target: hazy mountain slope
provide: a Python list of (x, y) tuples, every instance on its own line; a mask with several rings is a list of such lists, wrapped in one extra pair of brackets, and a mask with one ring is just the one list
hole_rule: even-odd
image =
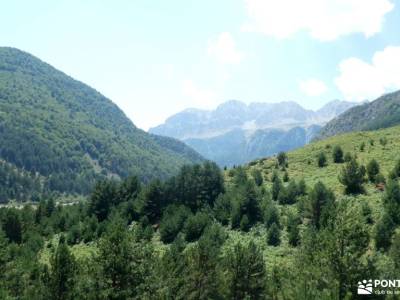
[(51, 190), (84, 193), (90, 189), (95, 179), (107, 176), (125, 177), (131, 174), (137, 174), (144, 180), (156, 177), (166, 177), (177, 171), (183, 164), (201, 161), (201, 157), (186, 146), (175, 140), (152, 136), (137, 128), (131, 122), (115, 104), (90, 87), (71, 78), (29, 54), (12, 48), (0, 48), (0, 158), (20, 168), (46, 177), (46, 187)]
[(190, 139), (184, 140), (187, 144), (195, 149), (204, 156), (216, 162), (222, 166), (230, 166), (242, 164), (255, 159), (272, 155), (280, 151), (285, 151), (294, 149), (303, 146), (306, 142), (310, 140), (309, 135), (313, 135), (314, 131), (318, 130), (318, 126), (307, 128), (296, 127), (287, 131), (280, 129), (272, 129), (258, 130), (248, 138), (244, 131), (240, 129), (233, 130), (219, 136), (206, 139)]
[(150, 132), (180, 139), (207, 158), (215, 161), (221, 166), (230, 166), (245, 163), (253, 159), (271, 155), (280, 151), (285, 151), (297, 148), (306, 144), (315, 136), (322, 125), (356, 103), (335, 100), (327, 104), (317, 111), (306, 110), (294, 102), (266, 103), (252, 103), (248, 105), (236, 100), (232, 100), (218, 106), (215, 110), (211, 111), (192, 109), (187, 109), (168, 118), (165, 123), (151, 129)]
[(371, 102), (352, 108), (328, 123), (322, 128), (318, 136), (319, 139), (324, 138), (342, 133), (353, 131), (368, 130), (383, 128), (400, 124), (400, 91), (398, 91), (393, 93), (385, 95)]

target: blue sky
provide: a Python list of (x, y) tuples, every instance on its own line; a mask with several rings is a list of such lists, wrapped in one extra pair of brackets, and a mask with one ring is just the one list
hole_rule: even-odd
[(307, 108), (316, 109), (332, 99), (343, 99), (355, 101), (371, 100), (383, 93), (400, 88), (400, 0), (233, 0), (203, 1), (120, 0), (116, 1), (94, 0), (25, 1), (15, 0), (0, 4), (0, 45), (15, 47), (31, 53), (77, 79), (90, 85), (118, 104), (137, 126), (145, 129), (163, 122), (170, 115), (189, 107), (212, 108), (229, 99), (236, 99), (246, 102), (273, 102), (293, 100)]

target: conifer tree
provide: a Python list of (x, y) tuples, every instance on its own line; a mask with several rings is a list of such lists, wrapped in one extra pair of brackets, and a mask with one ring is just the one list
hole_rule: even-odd
[(363, 187), (365, 172), (365, 168), (361, 167), (353, 156), (348, 163), (344, 166), (339, 176), (339, 180), (345, 187), (345, 194), (358, 194), (364, 191)]
[(60, 300), (73, 299), (74, 292), (74, 288), (76, 283), (76, 273), (77, 267), (75, 259), (65, 242), (64, 236), (61, 236), (56, 251), (50, 260), (51, 264), (50, 285), (51, 294), (53, 299)]
[(266, 269), (262, 253), (252, 240), (248, 245), (238, 242), (225, 254), (225, 258), (224, 265), (228, 274), (225, 279), (228, 287), (226, 298), (238, 300), (245, 299), (261, 299), (265, 296), (266, 280)]

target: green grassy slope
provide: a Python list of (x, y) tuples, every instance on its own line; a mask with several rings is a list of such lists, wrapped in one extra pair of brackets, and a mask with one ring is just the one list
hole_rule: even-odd
[[(400, 126), (373, 131), (355, 132), (336, 136), (320, 141), (314, 142), (304, 147), (287, 153), (288, 157), (289, 166), (287, 170), (289, 177), (297, 180), (304, 179), (308, 186), (314, 185), (317, 181), (321, 181), (333, 190), (337, 196), (343, 195), (343, 188), (338, 179), (340, 171), (344, 164), (337, 164), (333, 163), (332, 154), (332, 150), (335, 145), (341, 146), (344, 152), (349, 152), (356, 155), (359, 163), (365, 165), (373, 158), (377, 160), (381, 168), (381, 172), (386, 177), (393, 167), (395, 163), (400, 157)], [(271, 157), (251, 162), (246, 168), (250, 170), (253, 168), (259, 168), (263, 173), (266, 186), (270, 185), (270, 176), (275, 169), (276, 157)], [(317, 155), (322, 152), (325, 153), (328, 159), (328, 163), (326, 167), (320, 168), (317, 165)], [(365, 186), (367, 190), (366, 197), (378, 194), (373, 184), (367, 183)], [(386, 138), (387, 144), (383, 146), (380, 142), (380, 138)], [(362, 143), (365, 143), (365, 149), (361, 152), (360, 147)], [(283, 171), (278, 169), (282, 177)], [(369, 143), (373, 140), (373, 146)]]
[(177, 172), (182, 165), (202, 161), (202, 157), (190, 148), (175, 140), (152, 136), (137, 128), (133, 124), (115, 104), (90, 87), (66, 75), (27, 53), (11, 48), (0, 48), (0, 158), (20, 169), (26, 170), (34, 174), (38, 173), (46, 178), (45, 187), (50, 190), (71, 193), (87, 193), (91, 188), (95, 180), (110, 176), (122, 178), (132, 174), (137, 174), (145, 181), (156, 177), (165, 178)]

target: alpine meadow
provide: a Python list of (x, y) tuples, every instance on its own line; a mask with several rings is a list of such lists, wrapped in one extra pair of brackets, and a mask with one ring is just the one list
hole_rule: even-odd
[(207, 300), (317, 300), (400, 299), (400, 35), (400, 10), (398, 0), (309, 0), (167, 1), (34, 1), (18, 0), (0, 5), (0, 300), (132, 300)]

